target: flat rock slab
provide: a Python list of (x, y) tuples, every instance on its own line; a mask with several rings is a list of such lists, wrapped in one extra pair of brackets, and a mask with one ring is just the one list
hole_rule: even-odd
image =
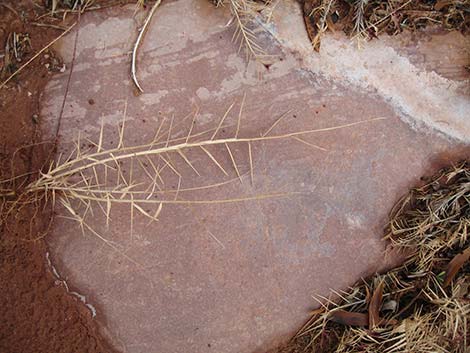
[[(368, 67), (359, 53), (348, 62), (344, 59), (354, 53), (345, 39), (326, 37), (324, 54), (302, 52), (306, 34), (289, 35), (289, 20), (294, 34), (301, 20), (296, 3), (285, 2), (289, 15), (275, 14), (275, 26), (260, 34), (260, 42), (273, 56), (267, 66), (246, 58), (232, 39), (233, 28), (225, 26), (231, 17), (227, 9), (217, 9), (205, 1), (182, 0), (163, 4), (155, 14), (139, 54), (138, 75), (145, 93), (138, 94), (129, 78), (130, 51), (141, 19), (134, 19), (134, 7), (116, 8), (84, 15), (79, 22), (77, 46), (74, 32), (65, 37), (59, 47), (68, 69), (52, 79), (45, 93), (41, 114), (54, 132), (60, 116), (60, 152), (70, 151), (72, 142), (80, 132), (82, 148), (93, 145), (85, 139), (98, 140), (103, 123), (104, 147), (116, 146), (121, 139), (119, 130), (125, 116), (123, 143), (127, 147), (151, 141), (160, 126), (167, 133), (172, 120), (171, 139), (186, 138), (196, 111), (192, 136), (215, 129), (226, 111), (232, 107), (215, 138), (233, 138), (240, 120), (239, 137), (260, 137), (282, 116), (266, 136), (283, 135), (300, 131), (342, 127), (288, 138), (232, 144), (232, 152), (241, 176), (240, 180), (223, 145), (208, 147), (227, 175), (202, 150), (188, 151), (187, 157), (200, 176), (179, 156), (168, 156), (181, 178), (168, 167), (163, 171), (161, 187), (180, 201), (233, 199), (233, 203), (164, 205), (156, 223), (124, 205), (112, 208), (109, 225), (97, 204), (85, 219), (94, 232), (82, 231), (76, 222), (58, 217), (49, 241), (52, 261), (63, 279), (77, 287), (103, 324), (113, 344), (124, 352), (189, 352), (248, 353), (268, 350), (289, 336), (302, 324), (315, 304), (310, 295), (328, 295), (331, 288), (343, 289), (363, 276), (383, 269), (395, 259), (384, 259), (383, 227), (393, 203), (422, 175), (463, 153), (466, 147), (443, 136), (446, 131), (455, 137), (466, 137), (465, 72), (434, 70), (433, 62), (419, 59), (420, 49), (409, 44), (401, 53), (394, 49), (400, 43), (391, 39), (365, 49), (386, 59), (388, 54), (413, 71), (403, 73), (411, 82), (405, 96), (395, 81), (382, 82), (378, 66)], [(418, 76), (432, 75), (438, 86), (429, 86), (428, 98), (439, 94), (443, 80), (452, 84), (447, 93), (455, 104), (444, 109), (451, 114), (450, 131), (433, 124), (434, 115), (421, 101), (412, 102), (406, 94), (428, 88), (414, 85)], [(149, 182), (144, 167), (123, 165), (123, 173), (134, 181)], [(420, 108), (429, 119), (411, 127)], [(235, 202), (236, 198), (269, 196), (280, 192), (282, 196)], [(330, 54), (333, 41), (342, 41), (335, 56)], [(370, 71), (369, 87), (360, 77)], [(360, 75), (348, 66), (356, 60)], [(456, 53), (464, 41), (456, 36)], [(68, 85), (72, 57), (76, 56)], [(324, 66), (313, 69), (314, 60)]]

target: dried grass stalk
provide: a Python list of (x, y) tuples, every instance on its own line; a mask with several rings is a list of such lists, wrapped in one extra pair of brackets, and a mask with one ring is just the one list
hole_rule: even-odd
[[(127, 205), (130, 210), (131, 230), (134, 223), (134, 217), (141, 216), (146, 217), (150, 222), (157, 222), (163, 214), (167, 206), (182, 205), (222, 204), (291, 196), (298, 192), (275, 191), (261, 194), (238, 194), (223, 199), (199, 198), (200, 191), (208, 191), (213, 188), (222, 188), (249, 175), (253, 185), (255, 182), (253, 146), (258, 143), (297, 138), (304, 135), (355, 127), (365, 123), (383, 120), (378, 118), (325, 128), (300, 131), (277, 135), (264, 133), (254, 137), (240, 137), (241, 110), (239, 114), (234, 137), (224, 138), (218, 137), (221, 130), (228, 127), (224, 123), (232, 108), (233, 103), (214, 128), (196, 133), (193, 129), (195, 116), (184, 137), (173, 137), (174, 119), (163, 119), (152, 140), (142, 145), (125, 146), (125, 119), (119, 129), (119, 138), (115, 147), (105, 147), (106, 138), (103, 123), (96, 142), (86, 140), (87, 149), (83, 149), (84, 141), (80, 137), (75, 141), (73, 150), (68, 157), (61, 155), (52, 163), (42, 171), (36, 180), (18, 189), (9, 188), (17, 178), (0, 181), (1, 206), (5, 217), (23, 205), (30, 203), (60, 205), (68, 213), (67, 217), (79, 223), (83, 232), (91, 233), (104, 241), (106, 240), (87, 224), (87, 217), (97, 217), (96, 209), (104, 216), (107, 226), (112, 222), (111, 212), (118, 205)], [(191, 172), (195, 176), (191, 178), (192, 187), (183, 187), (183, 181)], [(203, 170), (193, 162), (196, 157), (207, 165)], [(207, 175), (209, 163), (214, 167), (211, 173), (219, 172), (219, 176), (211, 174)], [(240, 164), (240, 152), (245, 151), (244, 164)], [(212, 183), (207, 182), (208, 177), (220, 180)], [(266, 131), (271, 133), (278, 120)], [(176, 184), (177, 189), (170, 187)], [(108, 245), (113, 244), (106, 239)]]

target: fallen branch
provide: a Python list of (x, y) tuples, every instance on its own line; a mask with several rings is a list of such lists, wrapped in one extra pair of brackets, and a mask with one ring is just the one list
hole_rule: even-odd
[(162, 0), (158, 0), (153, 6), (142, 27), (133, 48), (132, 54), (131, 69), (131, 73), (132, 79), (134, 83), (140, 92), (144, 92), (138, 81), (136, 74), (136, 64), (137, 54), (139, 47), (147, 29), (150, 22), (157, 8), (160, 4)]

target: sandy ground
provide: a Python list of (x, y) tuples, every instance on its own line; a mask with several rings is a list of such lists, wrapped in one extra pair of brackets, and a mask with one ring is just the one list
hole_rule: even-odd
[[(9, 353), (44, 352), (112, 352), (112, 348), (101, 335), (88, 309), (83, 306), (79, 298), (70, 294), (63, 282), (58, 279), (46, 257), (47, 247), (44, 237), (50, 226), (51, 212), (41, 206), (27, 205), (20, 209), (16, 208), (6, 220), (3, 219), (5, 209), (2, 207), (2, 221), (0, 227), (0, 351)], [(53, 144), (37, 144), (42, 140), (40, 110), (40, 98), (46, 82), (53, 75), (53, 70), (48, 70), (45, 65), (52, 67), (54, 56), (51, 51), (48, 58), (42, 58), (31, 65), (6, 88), (0, 89), (0, 180), (8, 179), (13, 175), (20, 175), (40, 169), (53, 151)], [(23, 14), (24, 22), (12, 11), (0, 4), (0, 43), (5, 44), (9, 32), (30, 33), (31, 53), (39, 50), (58, 35), (59, 31), (46, 28), (38, 28), (31, 25), (29, 20), (35, 16), (30, 2), (9, 1), (4, 3), (12, 5)], [(36, 173), (15, 180), (17, 187), (36, 177)]]

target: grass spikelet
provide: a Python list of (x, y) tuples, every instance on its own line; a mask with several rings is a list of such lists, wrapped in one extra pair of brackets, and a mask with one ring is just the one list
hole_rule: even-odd
[(258, 42), (256, 31), (264, 28), (256, 23), (261, 17), (260, 13), (269, 5), (269, 2), (263, 3), (252, 0), (217, 0), (213, 2), (218, 6), (222, 6), (229, 5), (232, 17), (227, 26), (233, 25), (235, 29), (232, 38), (233, 41), (239, 43), (239, 52), (244, 48), (246, 53), (247, 59), (253, 58), (257, 60), (262, 60), (268, 56), (266, 52)]

